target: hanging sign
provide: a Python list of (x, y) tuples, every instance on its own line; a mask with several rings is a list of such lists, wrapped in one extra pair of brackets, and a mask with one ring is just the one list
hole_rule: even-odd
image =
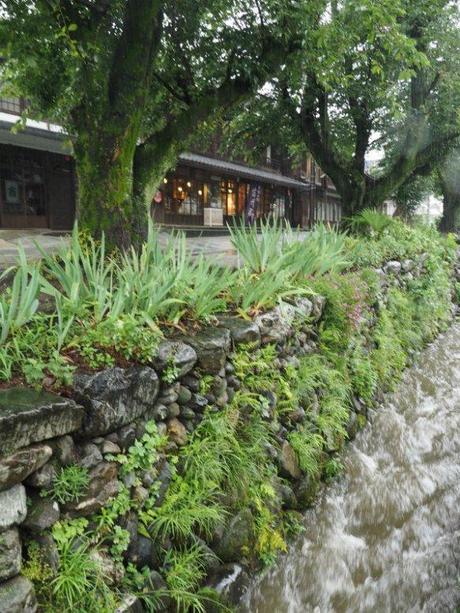
[(6, 202), (10, 204), (18, 204), (20, 201), (19, 189), (19, 185), (18, 181), (12, 180), (5, 180), (5, 188)]
[(254, 223), (256, 215), (257, 206), (260, 201), (261, 196), (262, 188), (261, 184), (257, 183), (255, 184), (251, 184), (249, 192), (246, 203), (246, 222), (250, 224)]

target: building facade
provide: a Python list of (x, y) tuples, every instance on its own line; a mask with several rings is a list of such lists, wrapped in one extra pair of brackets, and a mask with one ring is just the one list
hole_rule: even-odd
[(76, 189), (74, 163), (66, 138), (60, 127), (44, 122), (28, 120), (24, 129), (14, 133), (11, 129), (18, 120), (18, 116), (24, 109), (24, 103), (21, 99), (0, 98), (0, 228), (47, 228), (55, 230), (71, 230), (75, 216), (75, 199)]
[(268, 167), (253, 167), (239, 162), (235, 162), (213, 156), (187, 152), (180, 155), (176, 169), (168, 174), (164, 179), (152, 202), (152, 215), (157, 222), (169, 225), (206, 226), (222, 226), (233, 220), (239, 219), (250, 223), (271, 216), (285, 219), (294, 225), (300, 225), (304, 209), (308, 204), (310, 185), (306, 182), (280, 173)]
[[(283, 218), (294, 226), (308, 227), (317, 221), (324, 221), (335, 225), (340, 219), (340, 201), (332, 184), (309, 156), (301, 165), (292, 165), (287, 159), (273, 160), (269, 148), (265, 159), (257, 167), (223, 158), (213, 151), (206, 153), (185, 152), (180, 155), (176, 168), (165, 176), (151, 203), (152, 218), (158, 223), (173, 226), (222, 227), (233, 220), (239, 219), (249, 223), (270, 217)], [(70, 230), (75, 220), (77, 184), (70, 145), (61, 127), (47, 122), (27, 120), (25, 128), (15, 132), (12, 128), (25, 108), (25, 100), (14, 98), (0, 98), (0, 228), (48, 228), (52, 230)]]

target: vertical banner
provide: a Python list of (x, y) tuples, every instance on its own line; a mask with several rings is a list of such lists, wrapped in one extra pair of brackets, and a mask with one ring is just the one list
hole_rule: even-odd
[(250, 185), (249, 193), (247, 198), (246, 209), (246, 223), (250, 224), (254, 223), (256, 218), (256, 214), (257, 204), (259, 203), (261, 195), (262, 187), (260, 183), (255, 183)]

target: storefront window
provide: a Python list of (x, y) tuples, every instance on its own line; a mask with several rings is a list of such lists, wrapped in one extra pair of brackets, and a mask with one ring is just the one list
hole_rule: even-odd
[(238, 196), (237, 185), (235, 181), (229, 180), (221, 180), (221, 205), (225, 215), (230, 216), (236, 215), (237, 211), (237, 202)]
[(187, 178), (174, 177), (167, 181), (163, 187), (166, 193), (165, 204), (165, 208), (168, 212), (180, 215), (192, 215), (194, 216), (202, 214), (205, 194), (204, 184)]
[(274, 190), (272, 194), (272, 200), (270, 210), (270, 214), (274, 217), (281, 218), (285, 217), (286, 213), (286, 195), (284, 191), (278, 190)]
[(208, 192), (207, 206), (211, 208), (221, 208), (221, 192), (220, 184), (221, 182), (220, 177), (211, 177), (211, 180), (207, 186)]
[(249, 185), (245, 183), (240, 183), (238, 187), (238, 214), (242, 216), (244, 215), (246, 208), (247, 195), (249, 190)]

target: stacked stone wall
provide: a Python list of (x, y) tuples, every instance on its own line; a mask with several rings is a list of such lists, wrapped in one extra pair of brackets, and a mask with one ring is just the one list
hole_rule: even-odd
[[(34, 612), (37, 607), (33, 584), (21, 574), (23, 541), (33, 539), (40, 545), (50, 566), (57, 568), (57, 553), (49, 530), (59, 519), (90, 516), (101, 509), (120, 490), (119, 464), (112, 460), (113, 456), (125, 451), (144, 434), (147, 422), (154, 421), (160, 433), (169, 436), (169, 452), (185, 445), (208, 407), (217, 412), (230, 401), (241, 384), (235, 374), (232, 359), (234, 349), (241, 343), (256, 348), (262, 344), (275, 344), (277, 352), (277, 367), (296, 366), (300, 357), (316, 350), (317, 329), (326, 303), (320, 295), (310, 298), (300, 298), (294, 304), (280, 303), (276, 308), (249, 321), (226, 315), (219, 317), (216, 324), (191, 335), (168, 339), (161, 343), (157, 356), (151, 366), (116, 367), (93, 373), (81, 372), (75, 376), (71, 397), (62, 397), (42, 391), (14, 388), (0, 391), (0, 613)], [(302, 476), (295, 454), (287, 439), (288, 429), (284, 428), (277, 459), (282, 476), (288, 479), (292, 487), (285, 486), (283, 497), (286, 507), (301, 509), (312, 498), (308, 478)], [(222, 579), (227, 575), (239, 579), (239, 586), (244, 585), (247, 577), (232, 549), (232, 538), (244, 532), (244, 510), (230, 521), (226, 533), (215, 547), (221, 561), (212, 571), (214, 587), (232, 590), (232, 582)], [(57, 474), (64, 466), (78, 465), (88, 469), (89, 483), (83, 498), (62, 505), (43, 494), (50, 489)], [(423, 272), (424, 260), (422, 256), (418, 261), (389, 262), (378, 271), (383, 302), (388, 288), (395, 285), (402, 287)], [(162, 457), (143, 477), (142, 485), (130, 483), (125, 475), (123, 485), (137, 489), (131, 495), (142, 498), (153, 482), (158, 481), (160, 503), (171, 479), (172, 471), (166, 457)], [(128, 518), (126, 527), (132, 535), (127, 557), (138, 566), (146, 565), (155, 568), (155, 552), (151, 541), (138, 534), (135, 516)], [(367, 410), (356, 397), (348, 428), (351, 438), (357, 430), (357, 415)], [(124, 610), (139, 611), (142, 605), (134, 598), (127, 598)], [(297, 418), (300, 423), (305, 417), (300, 406)], [(201, 383), (205, 376), (207, 383), (205, 392)]]

